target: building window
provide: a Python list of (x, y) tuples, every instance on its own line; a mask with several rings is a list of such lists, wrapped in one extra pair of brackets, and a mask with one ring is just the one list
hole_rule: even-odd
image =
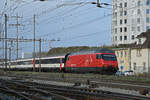
[(146, 14), (150, 14), (150, 9), (146, 9)]
[(115, 36), (115, 41), (117, 41), (117, 36)]
[(137, 18), (137, 23), (140, 23), (140, 18)]
[(122, 8), (122, 3), (120, 3), (120, 8)]
[(149, 23), (150, 22), (150, 18), (148, 16), (146, 19), (146, 23)]
[(123, 16), (123, 11), (120, 11), (120, 16)]
[(143, 62), (143, 71), (147, 70), (146, 69), (146, 64), (147, 63)]
[(124, 23), (127, 24), (127, 19), (124, 19)]
[(117, 28), (115, 28), (115, 34), (117, 34)]
[(146, 5), (150, 5), (150, 0), (147, 0)]
[(115, 16), (117, 16), (117, 12), (115, 12)]
[(120, 21), (120, 24), (122, 24), (122, 18)]
[(120, 36), (120, 41), (122, 41), (122, 36)]
[(122, 32), (122, 28), (120, 28), (120, 32)]
[(127, 40), (127, 36), (124, 36), (124, 40)]
[(132, 30), (133, 31), (135, 31), (135, 27), (133, 25)]
[(150, 28), (150, 26), (146, 26), (146, 30), (149, 30)]
[(141, 1), (139, 0), (138, 2), (138, 6), (142, 5), (141, 4)]
[(132, 69), (136, 70), (136, 63), (133, 63), (133, 67), (135, 68)]
[(126, 16), (127, 15), (127, 11), (124, 11), (124, 15)]
[(127, 52), (125, 50), (124, 52), (124, 56), (126, 57), (127, 56)]
[(127, 7), (127, 2), (125, 2), (124, 5), (124, 7)]
[(132, 39), (133, 41), (135, 37), (133, 36), (135, 35), (132, 35)]
[(113, 4), (113, 9), (117, 9), (117, 4), (115, 4), (114, 6)]
[(137, 29), (138, 32), (140, 32), (140, 26), (138, 26)]
[(127, 32), (127, 27), (124, 27), (124, 32)]
[(114, 25), (117, 26), (117, 21), (115, 21), (117, 20), (113, 21)]
[(137, 14), (141, 14), (141, 13), (140, 9), (137, 9)]
[(136, 56), (138, 57), (142, 56), (141, 51), (142, 50), (138, 49), (137, 50)]

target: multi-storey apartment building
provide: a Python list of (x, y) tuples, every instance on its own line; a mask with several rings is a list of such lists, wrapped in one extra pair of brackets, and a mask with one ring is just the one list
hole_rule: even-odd
[[(150, 0), (112, 0), (112, 6), (113, 4), (112, 13), (112, 44), (115, 45), (124, 44), (128, 44), (133, 43), (137, 41), (137, 40), (136, 36), (143, 32), (150, 28)], [(139, 42), (142, 42), (142, 40), (139, 40)]]

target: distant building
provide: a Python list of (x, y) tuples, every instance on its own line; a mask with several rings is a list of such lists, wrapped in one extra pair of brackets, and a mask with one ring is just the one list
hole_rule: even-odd
[[(137, 41), (137, 39), (136, 37), (141, 33), (147, 31), (150, 27), (150, 0), (112, 0), (112, 6), (113, 4), (112, 13), (113, 13), (112, 18), (112, 44), (114, 45), (125, 44), (129, 44), (133, 43)], [(145, 40), (141, 39), (140, 41), (142, 42)]]
[[(137, 40), (136, 44), (130, 44), (126, 46), (128, 47), (119, 48), (115, 49), (115, 52), (118, 60), (118, 64), (121, 71), (121, 66), (123, 66), (123, 67), (122, 71), (131, 70), (132, 70), (136, 73), (142, 73), (147, 72), (145, 73), (150, 73), (150, 30), (146, 30), (148, 31), (142, 33), (136, 37), (137, 39)], [(141, 41), (142, 39), (142, 43)]]
[(150, 72), (150, 30), (146, 30), (148, 31), (144, 32), (137, 36), (138, 42), (137, 40), (137, 45), (134, 49), (133, 47), (131, 53), (132, 60), (131, 63), (132, 61), (131, 66), (132, 64), (132, 70), (133, 70), (137, 73)]

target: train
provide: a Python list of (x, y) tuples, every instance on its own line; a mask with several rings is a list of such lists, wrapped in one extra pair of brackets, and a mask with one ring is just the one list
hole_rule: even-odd
[(90, 50), (82, 51), (73, 53), (66, 55), (65, 60), (65, 71), (68, 72), (80, 72), (85, 73), (87, 72), (92, 73), (90, 72), (95, 73), (99, 73), (103, 74), (107, 73), (112, 74), (117, 72), (118, 68), (118, 64), (116, 56), (113, 50), (106, 49), (104, 48), (100, 48), (102, 49)]
[[(7, 65), (7, 69), (13, 71), (31, 71), (36, 70), (34, 71), (39, 71), (39, 70), (43, 72), (49, 72), (51, 71), (58, 72), (62, 70), (60, 69), (64, 67), (64, 56), (53, 56), (51, 57), (45, 57), (39, 58), (35, 58), (35, 60), (34, 62), (33, 58), (25, 59), (17, 59), (19, 60), (8, 61)], [(0, 63), (0, 69), (5, 69), (5, 63)], [(35, 67), (33, 67), (33, 64), (35, 61)]]
[[(77, 52), (69, 53), (63, 56), (47, 57), (40, 58), (40, 61), (39, 58), (35, 58), (35, 68), (34, 66), (35, 71), (39, 71), (39, 69), (43, 72), (61, 72), (74, 73), (72, 72), (79, 73), (92, 73), (109, 74), (113, 74), (117, 72), (118, 68), (118, 64), (116, 56), (113, 50), (102, 48), (100, 49), (90, 50), (86, 50)], [(33, 71), (33, 58), (29, 59), (24, 59), (16, 60), (8, 62), (9, 70), (29, 71)], [(4, 68), (2, 65), (4, 64), (0, 64), (0, 68)], [(39, 60), (41, 65), (40, 67), (39, 65)]]

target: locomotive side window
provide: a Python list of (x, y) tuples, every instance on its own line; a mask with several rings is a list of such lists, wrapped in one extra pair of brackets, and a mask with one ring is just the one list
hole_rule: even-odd
[(96, 59), (102, 59), (102, 58), (101, 54), (97, 54), (96, 57)]
[(117, 61), (117, 59), (115, 55), (107, 54), (103, 54), (102, 56), (102, 60), (103, 59), (106, 61)]
[(67, 62), (69, 59), (69, 57), (67, 57)]

